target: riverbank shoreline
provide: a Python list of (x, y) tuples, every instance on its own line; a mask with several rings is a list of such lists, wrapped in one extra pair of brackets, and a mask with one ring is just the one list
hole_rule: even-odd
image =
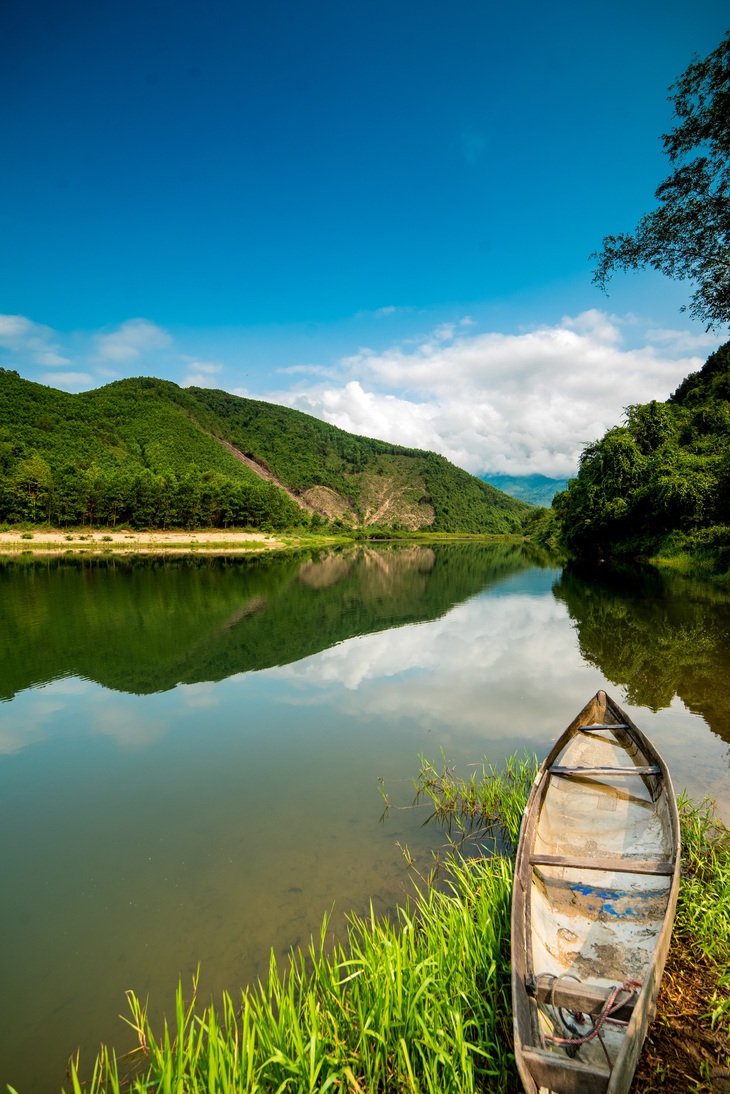
[(269, 533), (236, 529), (159, 530), (107, 529), (60, 529), (37, 527), (0, 530), (0, 557), (15, 557), (28, 554), (41, 557), (73, 556), (185, 555), (194, 554), (235, 555), (274, 550), (292, 550), (315, 547), (323, 548), (357, 542), (377, 544), (387, 542), (523, 542), (523, 537), (515, 535), (460, 535), (449, 533), (393, 533), (392, 537), (380, 533), (370, 536), (355, 532), (340, 532), (332, 535), (290, 532)]
[(37, 555), (61, 555), (79, 553), (97, 555), (112, 553), (116, 555), (143, 554), (222, 553), (230, 554), (283, 548), (287, 545), (280, 536), (260, 532), (230, 531), (225, 530), (167, 531), (100, 530), (72, 531), (42, 528), (29, 531), (13, 530), (0, 532), (0, 555), (16, 555), (26, 553)]

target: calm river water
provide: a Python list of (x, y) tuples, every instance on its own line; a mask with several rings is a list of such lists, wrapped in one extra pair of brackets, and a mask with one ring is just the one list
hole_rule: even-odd
[(602, 686), (629, 710), (669, 762), (676, 788), (717, 798), (724, 818), (730, 820), (729, 741), (730, 598), (709, 588), (632, 569), (562, 570), (521, 547), (451, 545), (398, 547), (251, 559), (0, 562), (0, 969), (0, 1089), (11, 1082), (21, 1094), (62, 1089), (67, 1058), (78, 1048), (89, 1063), (101, 1039), (129, 1049), (132, 1035), (121, 1021), (127, 988), (150, 997), (153, 1016), (172, 1009), (178, 976), (187, 983), (200, 962), (202, 993), (217, 995), (266, 974), (271, 948), (280, 956), (318, 930), (326, 911), (340, 930), (347, 912), (387, 913), (412, 890), (399, 842), (425, 866), (444, 835), (422, 826), (423, 812), (395, 808), (381, 824), (380, 777), (394, 803), (409, 806), (421, 755), (440, 764), (442, 750), (464, 775), (486, 755), (494, 763), (526, 745), (541, 755), (593, 693)]

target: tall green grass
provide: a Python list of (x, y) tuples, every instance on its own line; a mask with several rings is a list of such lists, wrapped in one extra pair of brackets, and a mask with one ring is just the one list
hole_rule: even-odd
[(717, 971), (717, 986), (711, 1000), (709, 1013), (713, 1026), (718, 1025), (725, 1028), (730, 1039), (730, 830), (717, 820), (712, 803), (708, 801), (697, 803), (682, 795), (678, 802), (682, 835), (682, 881), (679, 893), (672, 945), (684, 947), (688, 958), (700, 957)]
[[(330, 942), (327, 919), (306, 952), (293, 953), (282, 973), (272, 958), (268, 979), (243, 992), (239, 1002), (224, 994), (220, 1008), (197, 999), (197, 977), (188, 1003), (179, 985), (174, 1019), (156, 1034), (137, 995), (128, 992), (131, 1024), (140, 1047), (122, 1059), (103, 1046), (85, 1082), (77, 1061), (69, 1068), (72, 1094), (204, 1094), (294, 1094), (332, 1091), (371, 1094), (468, 1094), (517, 1090), (512, 1052), (509, 947), (512, 854), (469, 857), (454, 852), (441, 875), (439, 887), (427, 886), (391, 923), (371, 916), (351, 919), (345, 941)], [(724, 1025), (730, 1018), (727, 987), (730, 958), (730, 832), (715, 819), (710, 807), (681, 799), (684, 870), (673, 944), (705, 958), (717, 969), (718, 987), (711, 1018)], [(533, 756), (513, 757), (500, 773), (488, 765), (467, 780), (458, 779), (446, 763), (441, 771), (425, 761), (415, 782), (417, 801), (432, 804), (431, 819), (455, 826), (461, 850), (468, 835), (510, 848), (516, 844), (522, 812), (538, 764)]]
[[(197, 1003), (195, 982), (189, 1004), (178, 987), (175, 1020), (156, 1036), (135, 993), (128, 993), (131, 1019), (141, 1046), (132, 1059), (120, 1060), (105, 1047), (98, 1056), (89, 1082), (82, 1083), (75, 1063), (71, 1069), (71, 1090), (90, 1094), (153, 1091), (168, 1094), (229, 1094), (233, 1092), (404, 1091), (443, 1094), (508, 1090), (512, 1069), (509, 1005), (509, 945), (510, 861), (500, 858), (450, 864), (446, 890), (431, 889), (419, 897), (413, 910), (402, 909), (395, 924), (371, 918), (351, 920), (346, 942), (327, 949), (327, 922), (308, 952), (293, 955), (282, 974), (273, 960), (266, 982), (244, 992), (238, 1006), (225, 994), (221, 1008)], [(135, 1066), (137, 1075), (124, 1077)]]

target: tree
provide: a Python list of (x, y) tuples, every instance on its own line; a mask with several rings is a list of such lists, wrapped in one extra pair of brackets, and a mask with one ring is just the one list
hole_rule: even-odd
[(689, 307), (690, 315), (706, 323), (708, 330), (730, 323), (730, 30), (718, 47), (703, 60), (695, 55), (685, 72), (669, 89), (678, 125), (663, 137), (664, 149), (674, 167), (673, 173), (654, 191), (660, 207), (642, 217), (633, 234), (606, 235), (601, 249), (590, 256), (598, 259), (593, 281), (604, 290), (614, 271), (649, 267), (679, 280), (690, 280), (696, 284)]

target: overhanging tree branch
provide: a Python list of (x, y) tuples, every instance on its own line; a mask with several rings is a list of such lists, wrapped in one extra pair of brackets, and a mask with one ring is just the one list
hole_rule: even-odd
[(589, 256), (597, 260), (593, 281), (604, 291), (615, 270), (653, 268), (672, 278), (694, 281), (696, 287), (690, 298), (689, 313), (713, 329), (730, 323), (730, 30), (717, 48), (704, 59), (694, 58), (670, 90), (678, 125), (663, 137), (664, 149), (676, 169), (654, 191), (659, 207), (641, 218), (634, 232), (604, 237), (601, 250)]

